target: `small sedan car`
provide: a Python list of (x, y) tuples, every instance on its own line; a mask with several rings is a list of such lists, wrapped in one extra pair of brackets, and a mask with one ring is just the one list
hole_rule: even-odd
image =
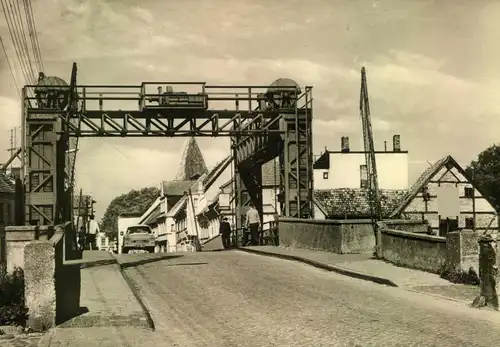
[(150, 227), (146, 225), (137, 225), (128, 227), (125, 234), (123, 238), (122, 254), (127, 254), (131, 250), (144, 250), (150, 253), (154, 253), (155, 247), (155, 237)]

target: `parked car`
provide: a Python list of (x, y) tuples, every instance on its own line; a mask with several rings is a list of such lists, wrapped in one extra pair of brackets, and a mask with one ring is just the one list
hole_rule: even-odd
[(155, 237), (150, 227), (146, 225), (137, 225), (133, 226), (129, 226), (127, 229), (123, 238), (122, 254), (127, 254), (131, 250), (144, 250), (150, 253), (154, 253), (155, 247)]

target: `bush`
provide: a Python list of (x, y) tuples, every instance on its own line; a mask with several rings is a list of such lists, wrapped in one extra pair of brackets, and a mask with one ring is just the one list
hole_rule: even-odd
[(23, 269), (17, 268), (11, 273), (7, 273), (4, 267), (0, 267), (0, 325), (9, 325), (24, 326), (28, 317), (28, 310), (25, 306), (24, 297), (24, 274)]
[(477, 274), (473, 268), (471, 268), (467, 271), (454, 271), (446, 269), (441, 272), (440, 277), (449, 281), (453, 283), (459, 284), (480, 285), (480, 280)]

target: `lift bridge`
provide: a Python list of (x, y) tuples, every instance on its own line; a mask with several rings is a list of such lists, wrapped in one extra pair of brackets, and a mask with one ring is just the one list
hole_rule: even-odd
[(77, 85), (77, 66), (74, 62), (69, 85), (58, 77), (46, 77), (41, 74), (37, 85), (27, 85), (23, 87), (22, 122), (23, 139), (22, 150), (24, 199), (23, 224), (32, 225), (56, 225), (72, 220), (72, 181), (74, 174), (74, 164), (69, 153), (70, 143), (85, 137), (184, 137), (191, 136), (230, 137), (234, 161), (236, 225), (239, 229), (244, 223), (244, 208), (251, 200), (262, 215), (262, 164), (279, 156), (280, 177), (278, 198), (282, 216), (301, 218), (313, 218), (312, 194), (313, 190), (312, 153), (312, 87), (301, 88), (290, 79), (281, 79), (269, 86), (234, 85), (230, 86), (208, 85), (204, 82), (144, 82), (139, 85)]

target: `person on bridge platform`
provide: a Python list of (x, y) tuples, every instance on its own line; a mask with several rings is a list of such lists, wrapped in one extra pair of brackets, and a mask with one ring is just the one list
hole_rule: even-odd
[(231, 236), (231, 227), (227, 217), (224, 217), (221, 223), (220, 224), (219, 232), (220, 232), (224, 249), (229, 249), (231, 245), (230, 234)]
[(260, 221), (260, 217), (258, 212), (252, 202), (251, 204), (250, 202), (249, 207), (250, 207), (246, 215), (246, 219), (247, 227), (249, 228), (251, 240), (251, 245), (255, 246), (260, 244), (259, 243), (259, 235)]

